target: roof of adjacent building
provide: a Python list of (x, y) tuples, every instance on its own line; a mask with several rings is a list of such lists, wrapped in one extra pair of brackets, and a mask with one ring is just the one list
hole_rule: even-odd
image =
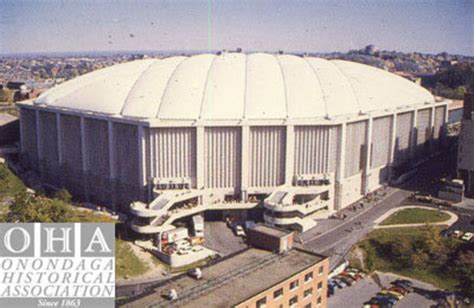
[(186, 57), (180, 56), (158, 59), (146, 59), (116, 65), (86, 74), (52, 88), (41, 95), (34, 103), (60, 108), (145, 119), (146, 118), (196, 120), (319, 118), (355, 114), (435, 102), (429, 91), (414, 83), (396, 75), (367, 65), (340, 60), (328, 60), (312, 57), (261, 53), (247, 54), (225, 52), (221, 54), (203, 54)]
[(258, 223), (253, 227), (251, 229), (258, 232), (270, 235), (271, 236), (277, 237), (281, 238), (293, 232), (282, 228), (281, 228), (269, 226), (262, 223)]
[[(152, 304), (161, 307), (170, 305), (182, 307), (227, 307), (235, 305), (247, 300), (322, 261), (325, 257), (304, 250), (294, 249), (280, 255), (263, 250), (250, 248), (240, 253), (210, 266), (202, 269), (203, 278), (199, 280), (183, 275), (155, 289), (150, 294), (128, 304), (131, 307), (147, 307)], [(179, 301), (168, 301), (162, 297), (172, 289), (176, 289)], [(193, 291), (197, 291), (194, 296), (185, 296)]]
[(448, 106), (449, 110), (459, 109), (464, 107), (464, 101), (462, 100), (450, 100), (450, 102)]

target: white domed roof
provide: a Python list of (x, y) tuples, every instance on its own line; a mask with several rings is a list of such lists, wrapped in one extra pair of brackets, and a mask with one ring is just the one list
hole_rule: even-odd
[(417, 105), (434, 102), (433, 96), (425, 89), (408, 80), (380, 69), (352, 62), (290, 55), (224, 53), (220, 55), (204, 54), (187, 57), (176, 57), (140, 60), (117, 65), (92, 72), (66, 82), (43, 93), (34, 103), (48, 106), (138, 118), (219, 120), (230, 119), (263, 119), (316, 118), (365, 113), (377, 110), (394, 109), (400, 106)]

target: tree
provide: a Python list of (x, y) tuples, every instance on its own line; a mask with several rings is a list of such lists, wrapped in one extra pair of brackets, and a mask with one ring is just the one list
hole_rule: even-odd
[(410, 267), (411, 265), (411, 255), (413, 252), (413, 247), (411, 241), (405, 238), (400, 238), (400, 240), (395, 242), (391, 242), (390, 247), (392, 254), (395, 258), (400, 267)]
[(467, 91), (465, 86), (458, 86), (458, 87), (454, 89), (454, 93), (453, 94), (456, 99), (463, 99), (465, 94)]
[(33, 196), (25, 191), (22, 191), (16, 195), (15, 200), (10, 206), (10, 210), (7, 219), (10, 222), (63, 222), (68, 221), (72, 215), (72, 210), (69, 205), (60, 200)]
[(447, 260), (446, 251), (447, 253), (447, 247), (445, 247), (443, 239), (440, 234), (437, 228), (431, 225), (427, 225), (422, 245), (425, 251), (429, 254), (430, 258), (430, 262), (434, 265), (441, 266), (445, 264)]
[(54, 194), (54, 198), (62, 201), (65, 203), (70, 203), (72, 199), (72, 195), (65, 189), (61, 189)]
[(423, 268), (429, 260), (430, 258), (428, 254), (422, 250), (421, 249), (417, 249), (411, 256), (411, 262), (414, 268)]
[(467, 250), (469, 251), (460, 252), (454, 261), (455, 268), (454, 269), (458, 277), (460, 283), (459, 283), (458, 287), (467, 297), (474, 298), (474, 250)]

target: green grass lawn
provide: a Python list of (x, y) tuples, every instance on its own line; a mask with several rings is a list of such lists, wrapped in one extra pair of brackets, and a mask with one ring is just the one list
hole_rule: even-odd
[(74, 209), (72, 216), (70, 219), (71, 222), (102, 222), (106, 223), (109, 222), (111, 223), (116, 221), (109, 216), (99, 213), (95, 213), (91, 211), (89, 211)]
[(433, 223), (442, 222), (446, 221), (450, 219), (450, 215), (446, 213), (440, 211), (427, 209), (417, 208), (407, 208), (396, 212), (391, 215), (383, 221), (382, 221), (380, 225), (389, 225), (406, 224), (429, 223)]
[[(414, 247), (427, 236), (427, 227), (406, 227), (402, 228), (379, 229), (371, 232), (357, 245), (364, 251), (365, 257), (365, 265), (369, 267), (369, 271), (377, 270), (383, 272), (391, 272), (429, 283), (443, 289), (453, 290), (459, 281), (451, 275), (449, 271), (444, 270), (431, 266), (427, 262), (424, 266), (418, 267), (402, 267), (395, 258), (387, 249), (389, 245), (399, 241), (405, 239), (412, 243)], [(452, 239), (442, 239), (450, 249), (445, 254), (450, 254), (463, 244), (461, 241)], [(436, 232), (440, 232), (444, 228), (436, 226), (434, 228)]]
[(148, 267), (135, 255), (127, 243), (121, 240), (116, 240), (116, 278), (133, 277), (141, 275), (148, 271)]
[(5, 198), (12, 198), (19, 192), (26, 188), (22, 181), (4, 164), (0, 164), (0, 222), (6, 222), (7, 216), (9, 209), (8, 205), (2, 203)]
[(4, 164), (0, 164), (0, 200), (6, 197), (14, 197), (16, 193), (20, 192), (26, 188), (22, 181)]

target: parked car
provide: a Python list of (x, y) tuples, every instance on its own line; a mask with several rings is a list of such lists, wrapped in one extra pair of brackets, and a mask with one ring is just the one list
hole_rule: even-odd
[(335, 291), (337, 287), (334, 285), (328, 285), (328, 287), (327, 296), (329, 297), (335, 294)]
[(352, 277), (339, 276), (340, 280), (345, 282), (348, 286), (352, 286), (355, 282), (356, 281), (351, 278)]
[(344, 272), (340, 274), (346, 277), (349, 277), (356, 281), (356, 282), (362, 280), (360, 279), (364, 279), (363, 278), (360, 274), (352, 272)]
[(470, 232), (466, 232), (461, 238), (462, 240), (467, 241), (469, 242), (474, 236), (474, 234)]
[(244, 230), (242, 226), (240, 225), (236, 225), (234, 229), (235, 234), (240, 237), (245, 237), (245, 235), (246, 235)]
[(403, 297), (404, 296), (399, 293), (393, 291), (387, 290), (383, 290), (376, 294), (385, 295), (391, 296), (393, 297), (397, 299), (397, 300), (401, 300)]
[(375, 299), (372, 299), (368, 301), (363, 304), (363, 308), (377, 308), (381, 307)]
[(399, 293), (395, 291), (384, 288), (383, 290), (379, 292), (381, 294), (395, 297), (396, 298), (399, 300), (403, 298), (403, 294)]
[(189, 276), (193, 278), (198, 280), (202, 278), (202, 270), (201, 272), (200, 268), (192, 268), (194, 269), (190, 269), (187, 273)]
[(377, 294), (374, 298), (377, 302), (380, 305), (385, 307), (386, 305), (390, 307), (397, 304), (398, 300), (395, 297), (387, 295), (379, 294)]
[(452, 236), (453, 234), (453, 230), (445, 229), (446, 230), (442, 230), (440, 233), (440, 236), (446, 238), (448, 238)]
[(335, 287), (337, 287), (337, 284), (334, 279), (328, 279), (328, 286)]
[(398, 287), (401, 287), (409, 291), (410, 292), (414, 291), (413, 290), (412, 286), (412, 282), (408, 280), (404, 279), (400, 279), (393, 281), (391, 284)]
[(333, 280), (339, 289), (341, 289), (348, 286), (348, 284), (342, 280), (341, 279), (337, 279), (337, 278)]
[(456, 238), (459, 238), (463, 236), (463, 232), (460, 230), (456, 230), (453, 232), (453, 236)]
[(389, 290), (397, 292), (403, 295), (405, 295), (409, 293), (410, 292), (406, 289), (401, 287), (390, 287)]
[(390, 288), (388, 289), (384, 289), (389, 293), (387, 294), (392, 295), (398, 298), (399, 299), (401, 299), (405, 297), (405, 293), (404, 292), (399, 290), (395, 290), (394, 288)]

